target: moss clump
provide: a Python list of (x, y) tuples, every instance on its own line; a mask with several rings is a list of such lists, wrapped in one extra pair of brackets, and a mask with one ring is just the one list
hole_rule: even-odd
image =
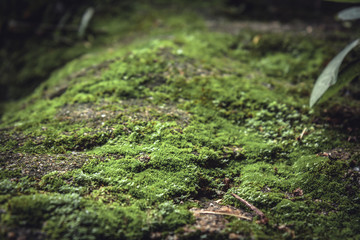
[(121, 238), (136, 239), (141, 238), (146, 231), (140, 232), (135, 230), (139, 224), (141, 225), (145, 218), (144, 213), (135, 208), (121, 208), (114, 206), (105, 206), (93, 203), (90, 205), (81, 196), (74, 194), (66, 195), (52, 194), (48, 195), (42, 194), (34, 194), (36, 195), (14, 197), (7, 202), (8, 213), (4, 218), (9, 225), (14, 225), (18, 227), (39, 228), (43, 230), (46, 234), (48, 239), (55, 239), (62, 238), (66, 239), (79, 238), (90, 238), (98, 239), (103, 238), (116, 239)]
[[(300, 78), (308, 82), (328, 56), (320, 45), (328, 46), (323, 41), (289, 34), (285, 39), (280, 34), (244, 32), (238, 36), (211, 32), (196, 25), (184, 32), (177, 31), (178, 19), (172, 19), (173, 29), (158, 30), (158, 34), (166, 32), (170, 37), (151, 35), (144, 41), (133, 42), (124, 48), (100, 51), (75, 60), (55, 73), (27, 99), (8, 108), (2, 119), (1, 144), (2, 164), (0, 189), (3, 195), (0, 205), (5, 212), (2, 216), (3, 234), (19, 227), (43, 232), (49, 238), (136, 239), (175, 234), (184, 238), (211, 234), (206, 232), (179, 229), (195, 222), (188, 209), (202, 198), (222, 199), (223, 203), (245, 208), (230, 195), (235, 193), (263, 210), (271, 222), (267, 225), (259, 225), (254, 221), (245, 222), (229, 216), (228, 228), (212, 234), (223, 239), (231, 233), (248, 238), (307, 238), (358, 237), (360, 226), (358, 221), (359, 195), (358, 176), (355, 169), (358, 164), (358, 151), (355, 144), (347, 141), (348, 137), (339, 125), (329, 125), (324, 116), (314, 114), (306, 105), (311, 87), (298, 82)], [(353, 157), (327, 158), (316, 154), (328, 151), (340, 146)], [(298, 62), (309, 62), (309, 66), (299, 69)], [(21, 171), (13, 165), (22, 161)]]

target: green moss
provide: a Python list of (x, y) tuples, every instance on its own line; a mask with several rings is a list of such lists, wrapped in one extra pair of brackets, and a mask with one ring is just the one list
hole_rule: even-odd
[(0, 179), (15, 178), (13, 177), (21, 176), (21, 170), (19, 169), (15, 170), (11, 170), (5, 169), (1, 171), (0, 172)]
[(66, 184), (61, 178), (58, 173), (59, 172), (53, 171), (55, 172), (52, 172), (43, 176), (39, 184), (40, 186), (49, 191), (50, 190), (54, 191), (59, 190), (60, 187)]
[[(2, 223), (10, 227), (22, 227), (42, 230), (51, 239), (65, 238), (114, 239), (125, 238), (132, 239), (149, 238), (152, 233), (161, 232), (164, 236), (175, 233), (181, 235), (180, 227), (195, 222), (188, 209), (193, 201), (203, 197), (214, 199), (222, 198), (224, 203), (240, 208), (246, 208), (230, 194), (235, 193), (263, 210), (270, 220), (269, 225), (259, 225), (254, 221), (246, 222), (230, 217), (228, 228), (218, 234), (220, 238), (231, 232), (247, 238), (314, 238), (327, 239), (342, 236), (358, 238), (359, 191), (356, 173), (352, 169), (357, 163), (357, 156), (332, 159), (315, 155), (340, 146), (356, 153), (355, 144), (347, 142), (346, 133), (339, 127), (326, 124), (327, 116), (316, 114), (306, 106), (312, 79), (327, 57), (325, 41), (300, 36), (264, 33), (255, 42), (256, 32), (244, 31), (237, 36), (204, 30), (201, 20), (186, 28), (180, 15), (171, 17), (162, 30), (158, 29), (144, 40), (92, 53), (71, 62), (56, 72), (26, 100), (9, 106), (3, 117), (1, 141), (5, 145), (0, 149), (4, 156), (11, 153), (40, 155), (39, 166), (56, 155), (58, 159), (71, 166), (78, 157), (82, 160), (79, 168), (51, 168), (44, 171), (39, 167), (38, 177), (31, 180), (23, 179), (16, 183), (8, 179), (21, 177), (19, 172), (11, 173), (5, 163), (1, 175), (0, 189), (5, 197), (2, 201), (6, 210)], [(186, 14), (183, 18), (194, 19), (193, 15)], [(298, 65), (303, 62), (310, 63), (304, 67)], [(204, 234), (195, 231), (194, 237)], [(30, 221), (33, 214), (37, 222)], [(183, 26), (187, 31), (178, 31)]]
[(60, 237), (65, 239), (78, 238), (89, 238), (93, 239), (106, 238), (116, 239), (125, 237), (131, 239), (137, 239), (147, 232), (145, 231), (141, 232), (137, 231), (138, 227), (142, 225), (146, 215), (134, 207), (130, 208), (106, 207), (96, 204), (89, 204), (87, 201), (75, 194), (65, 195), (54, 194), (52, 195), (38, 195), (14, 197), (8, 201), (7, 206), (8, 214), (3, 218), (2, 223), (11, 226), (16, 226), (38, 228), (42, 229), (47, 235), (48, 239), (56, 239)]
[(10, 193), (15, 192), (16, 187), (16, 183), (13, 182), (7, 179), (4, 179), (0, 181), (0, 188), (1, 194), (5, 194), (3, 195)]

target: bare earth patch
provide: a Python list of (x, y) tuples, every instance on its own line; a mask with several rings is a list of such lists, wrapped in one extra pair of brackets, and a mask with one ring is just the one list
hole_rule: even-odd
[(3, 152), (0, 153), (1, 165), (1, 171), (7, 170), (10, 171), (18, 171), (19, 176), (26, 176), (40, 178), (45, 175), (51, 172), (55, 171), (62, 172), (66, 172), (71, 170), (80, 168), (87, 162), (91, 159), (98, 158), (104, 159), (104, 157), (96, 156), (90, 156), (85, 154), (74, 152), (67, 154), (58, 154), (54, 155), (48, 154), (35, 154), (21, 153)]

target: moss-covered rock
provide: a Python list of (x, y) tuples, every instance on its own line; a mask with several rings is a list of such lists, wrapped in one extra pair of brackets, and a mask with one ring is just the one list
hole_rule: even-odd
[[(342, 38), (329, 43), (322, 38), (291, 32), (286, 34), (245, 30), (236, 35), (210, 31), (200, 17), (185, 14), (175, 16), (160, 15), (166, 23), (144, 39), (99, 50), (72, 61), (56, 72), (26, 99), (7, 105), (1, 121), (0, 148), (1, 235), (9, 238), (18, 232), (42, 239), (131, 239), (164, 238), (174, 235), (184, 238), (234, 238), (319, 239), (356, 238), (360, 237), (359, 206), (360, 186), (358, 137), (360, 128), (351, 119), (358, 117), (358, 100), (344, 97), (351, 102), (346, 111), (349, 120), (339, 125), (335, 113), (343, 114), (344, 98), (334, 99), (330, 108), (312, 110), (307, 106), (313, 80), (331, 54), (326, 50), (329, 45), (341, 46)], [(226, 228), (216, 229), (205, 228), (201, 217), (195, 218), (189, 210), (193, 207), (201, 207), (203, 202), (220, 199), (222, 204), (245, 209), (244, 205), (232, 197), (233, 192), (262, 210), (270, 221), (265, 225), (258, 224), (254, 213), (246, 220), (233, 215), (224, 218), (221, 211), (209, 213), (216, 214), (226, 222)], [(184, 24), (188, 24), (185, 31), (178, 31)], [(196, 19), (192, 25), (188, 19)]]

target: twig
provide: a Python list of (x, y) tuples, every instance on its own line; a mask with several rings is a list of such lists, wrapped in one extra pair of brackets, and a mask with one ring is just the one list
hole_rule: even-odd
[(216, 211), (201, 211), (197, 210), (195, 211), (194, 212), (194, 213), (199, 214), (206, 214), (223, 215), (232, 216), (240, 218), (247, 220), (251, 220), (251, 218), (243, 215), (235, 214), (228, 213), (224, 212)]
[(243, 199), (237, 195), (233, 193), (232, 194), (233, 198), (234, 197), (244, 204), (257, 214), (260, 218), (260, 223), (265, 224), (269, 223), (268, 222), (268, 220), (263, 212), (250, 203)]
[(307, 134), (307, 130), (309, 129), (305, 128), (304, 128), (301, 134), (300, 133), (300, 137), (299, 135), (296, 140), (299, 141), (301, 141), (305, 134)]
[(307, 128), (304, 128), (300, 136), (300, 141), (303, 137), (307, 132)]

